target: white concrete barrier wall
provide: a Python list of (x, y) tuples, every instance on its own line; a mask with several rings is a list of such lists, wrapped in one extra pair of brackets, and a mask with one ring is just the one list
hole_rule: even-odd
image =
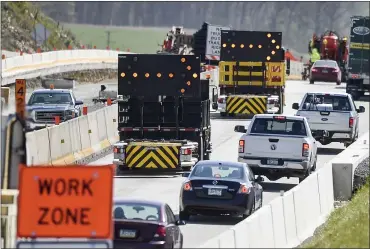
[(334, 208), (334, 199), (335, 195), (343, 197), (345, 193), (349, 199), (352, 195), (353, 181), (353, 175), (356, 168), (365, 158), (369, 156), (369, 132), (367, 132), (349, 147), (318, 170), (312, 174), (300, 184), (284, 194), (285, 195), (276, 198), (248, 218), (216, 237), (211, 239), (198, 248), (292, 248), (296, 247), (313, 234), (316, 228), (324, 223)]
[(27, 165), (46, 165), (51, 163), (53, 166), (64, 165), (69, 165), (87, 157), (92, 156), (109, 147), (118, 141), (117, 120), (117, 104), (108, 106), (84, 116), (62, 123), (58, 125), (33, 132), (27, 133)]
[[(13, 84), (17, 78), (22, 78), (27, 79), (65, 72), (82, 70), (105, 69), (109, 68), (112, 69), (117, 69), (117, 64), (118, 54), (124, 53), (128, 54), (131, 52), (104, 50), (86, 50), (70, 50), (56, 51), (32, 54), (24, 54), (21, 56), (16, 56), (8, 58), (2, 60), (2, 86)], [(300, 75), (303, 69), (303, 63), (291, 61), (291, 75)], [(214, 80), (218, 82), (218, 76)]]

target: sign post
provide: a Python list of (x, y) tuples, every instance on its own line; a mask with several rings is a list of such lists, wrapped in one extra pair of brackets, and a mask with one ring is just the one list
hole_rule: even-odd
[(24, 79), (16, 79), (15, 90), (15, 98), (16, 104), (15, 102), (16, 108), (16, 112), (20, 118), (24, 120), (25, 114), (25, 106), (26, 88), (26, 80)]
[[(99, 248), (105, 248), (106, 243), (111, 245), (113, 237), (113, 221), (112, 216), (113, 194), (113, 185), (114, 171), (112, 166), (90, 166), (77, 165), (73, 166), (53, 167), (43, 166), (21, 167), (20, 171), (17, 238), (30, 238), (34, 239), (31, 243), (38, 248), (38, 243), (54, 244), (58, 244), (58, 241), (44, 242), (37, 239), (56, 238), (68, 239), (62, 243), (68, 243), (67, 247), (81, 248), (81, 241), (76, 241), (76, 239), (84, 239), (82, 248), (89, 244), (104, 246)], [(20, 244), (20, 241), (17, 248), (30, 248), (31, 245)], [(75, 243), (77, 247), (71, 246)]]

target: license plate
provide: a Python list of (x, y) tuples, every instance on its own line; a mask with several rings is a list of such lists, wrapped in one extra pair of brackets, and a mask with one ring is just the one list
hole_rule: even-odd
[(328, 73), (328, 71), (326, 70), (322, 70), (322, 73)]
[(267, 159), (267, 164), (270, 165), (278, 165), (279, 163), (278, 164), (278, 159)]
[(220, 189), (208, 189), (208, 195), (221, 196), (222, 194), (222, 190)]
[(135, 238), (136, 236), (136, 232), (135, 230), (131, 230), (121, 229), (120, 232), (120, 237), (123, 238)]

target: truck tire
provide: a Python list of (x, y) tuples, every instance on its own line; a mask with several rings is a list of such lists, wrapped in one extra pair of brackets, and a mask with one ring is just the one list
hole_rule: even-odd
[(311, 168), (309, 168), (308, 170), (307, 168), (305, 175), (303, 177), (299, 177), (299, 183), (303, 182), (311, 173)]
[(336, 84), (337, 85), (341, 85), (341, 81), (337, 81)]
[(310, 79), (310, 84), (314, 84), (314, 81)]

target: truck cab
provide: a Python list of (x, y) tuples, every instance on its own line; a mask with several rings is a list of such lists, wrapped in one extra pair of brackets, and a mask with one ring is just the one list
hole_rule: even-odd
[(77, 100), (72, 91), (73, 90), (59, 89), (52, 89), (40, 89), (33, 91), (30, 97), (26, 106), (27, 116), (27, 130), (31, 131), (51, 126), (55, 124), (55, 117), (58, 116), (60, 117), (60, 122), (68, 121), (81, 115), (81, 106), (84, 102)]
[(212, 149), (211, 141), (210, 102), (209, 80), (200, 80), (200, 58), (193, 55), (128, 55), (119, 55), (118, 64), (119, 75), (118, 88), (118, 129), (120, 141), (114, 145), (114, 157), (113, 162), (117, 167), (117, 173), (149, 172), (153, 171), (166, 172), (177, 172), (188, 171), (197, 161), (209, 159)]
[[(295, 103), (291, 107), (297, 111), (296, 116), (300, 116), (306, 118), (315, 137), (323, 146), (334, 142), (340, 142), (347, 146), (354, 142), (358, 138), (359, 130), (359, 113), (365, 112), (365, 109), (362, 105), (357, 108), (350, 94), (342, 93), (332, 93), (310, 92), (305, 94), (301, 104)], [(324, 132), (322, 131), (327, 131), (327, 136), (323, 136)]]
[(349, 53), (348, 70), (349, 68), (348, 78), (346, 88), (346, 93), (351, 94), (354, 100), (356, 100), (365, 95), (365, 92), (370, 92), (369, 72), (370, 44), (370, 17), (356, 16), (351, 18), (351, 27), (350, 36)]

